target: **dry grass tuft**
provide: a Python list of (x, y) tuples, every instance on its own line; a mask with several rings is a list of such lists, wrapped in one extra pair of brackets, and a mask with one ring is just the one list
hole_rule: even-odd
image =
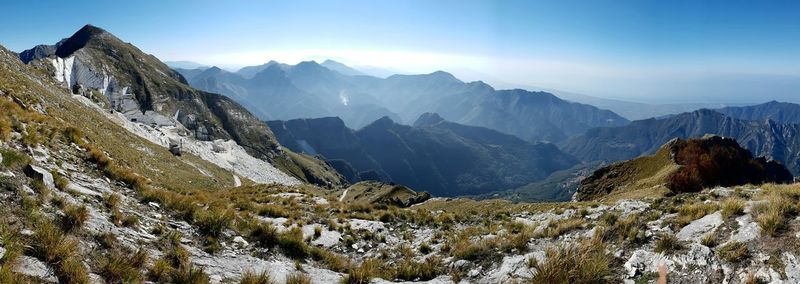
[(615, 283), (618, 281), (614, 277), (614, 270), (612, 265), (613, 257), (605, 252), (605, 247), (600, 238), (594, 238), (577, 244), (568, 245), (556, 248), (551, 248), (546, 251), (547, 260), (541, 263), (532, 258), (529, 262), (529, 266), (536, 270), (531, 280), (531, 283)]
[(720, 257), (729, 262), (736, 263), (740, 262), (745, 259), (749, 257), (749, 250), (746, 244), (739, 242), (734, 241), (727, 244), (723, 246), (718, 249), (717, 253)]
[(70, 204), (66, 204), (63, 209), (64, 214), (61, 218), (61, 223), (62, 227), (65, 232), (71, 232), (79, 230), (84, 224), (88, 220), (89, 214), (87, 207), (83, 205), (77, 206)]
[(737, 197), (730, 197), (722, 202), (722, 212), (721, 212), (723, 219), (725, 219), (741, 215), (744, 213), (745, 201), (744, 199)]
[(670, 254), (674, 253), (675, 251), (680, 250), (682, 246), (679, 241), (674, 235), (668, 234), (662, 234), (658, 240), (656, 240), (655, 245), (654, 251), (659, 253)]
[(263, 271), (257, 274), (249, 270), (246, 270), (243, 275), (240, 281), (240, 284), (272, 284), (274, 283), (271, 278), (268, 271)]

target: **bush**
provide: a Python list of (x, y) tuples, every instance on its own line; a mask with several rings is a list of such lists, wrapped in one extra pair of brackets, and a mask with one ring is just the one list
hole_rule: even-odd
[(350, 269), (350, 262), (345, 258), (339, 255), (330, 252), (322, 248), (314, 247), (311, 250), (311, 254), (313, 259), (323, 264), (327, 268), (333, 271), (344, 273)]
[(88, 283), (88, 274), (85, 269), (76, 253), (75, 249), (78, 244), (78, 240), (64, 236), (60, 229), (49, 221), (44, 220), (38, 222), (33, 237), (31, 251), (33, 255), (49, 264), (53, 267), (60, 282), (69, 283)]
[(718, 255), (722, 258), (729, 262), (736, 263), (740, 262), (748, 257), (749, 257), (749, 250), (746, 244), (737, 241), (733, 241), (725, 245), (718, 250)]
[(265, 270), (258, 274), (256, 274), (250, 270), (246, 270), (243, 275), (240, 281), (241, 284), (272, 284), (273, 282), (270, 277), (269, 272)]
[(791, 174), (782, 166), (773, 162), (767, 162), (764, 158), (753, 159), (752, 154), (738, 145), (734, 140), (717, 137), (700, 139), (690, 139), (686, 141), (679, 141), (673, 145), (674, 159), (681, 167), (668, 178), (666, 187), (675, 192), (696, 192), (705, 187), (720, 186), (730, 186), (748, 184), (761, 184), (765, 182), (775, 182), (784, 183), (791, 182)]
[(310, 284), (311, 280), (309, 276), (305, 274), (301, 273), (294, 273), (290, 275), (289, 275), (286, 280), (286, 284)]
[(475, 242), (471, 242), (467, 237), (458, 241), (452, 246), (451, 255), (457, 259), (462, 259), (472, 261), (482, 260), (490, 261), (499, 255), (495, 248), (496, 246), (496, 241), (492, 239), (486, 239)]
[(104, 206), (110, 210), (116, 210), (118, 207), (121, 200), (121, 198), (119, 194), (114, 193), (112, 194), (104, 194), (103, 198)]
[(229, 227), (234, 218), (234, 212), (229, 210), (215, 209), (210, 209), (212, 210), (200, 211), (197, 215), (194, 224), (197, 226), (201, 234), (217, 238), (221, 235), (223, 231)]
[(279, 235), (277, 231), (271, 224), (267, 223), (263, 223), (258, 225), (251, 231), (250, 236), (251, 239), (255, 240), (258, 245), (265, 248), (271, 248), (277, 245), (279, 239)]
[(715, 233), (711, 232), (702, 237), (701, 240), (701, 244), (708, 247), (715, 247), (717, 244), (716, 237)]
[(711, 203), (707, 204), (698, 202), (696, 203), (691, 203), (682, 205), (678, 210), (678, 216), (676, 222), (677, 227), (682, 227), (715, 211), (718, 209), (718, 205)]
[(347, 275), (342, 279), (341, 283), (346, 284), (366, 284), (370, 283), (372, 278), (378, 277), (381, 273), (381, 262), (375, 259), (366, 259), (358, 266), (350, 269)]
[(161, 258), (154, 262), (152, 266), (148, 270), (147, 276), (148, 280), (158, 283), (164, 283), (169, 282), (169, 275), (173, 269), (170, 265), (169, 261), (163, 258)]
[(793, 203), (792, 197), (778, 192), (772, 192), (766, 197), (767, 203), (756, 206), (755, 210), (758, 214), (756, 220), (764, 232), (771, 236), (775, 236), (787, 226), (788, 217), (796, 213), (797, 209)]
[(147, 259), (147, 254), (145, 250), (140, 250), (133, 253), (126, 253), (118, 251), (113, 252), (109, 255), (102, 258), (100, 265), (99, 275), (108, 283), (137, 283), (142, 281), (142, 271)]
[(54, 179), (54, 183), (57, 189), (61, 190), (62, 191), (66, 191), (69, 184), (69, 182), (66, 178), (56, 171), (52, 169), (51, 174)]
[(585, 223), (584, 219), (574, 218), (569, 219), (556, 222), (550, 222), (547, 227), (543, 232), (544, 236), (552, 238), (556, 238), (562, 235), (571, 231), (582, 227)]
[(173, 270), (170, 276), (171, 283), (180, 284), (202, 284), (209, 283), (209, 278), (202, 268), (196, 268), (190, 264), (185, 267)]
[(16, 150), (6, 148), (2, 148), (0, 151), (0, 155), (2, 155), (2, 165), (7, 168), (20, 168), (29, 164), (31, 160), (29, 156), (23, 153), (15, 151)]
[(407, 259), (399, 262), (395, 270), (396, 272), (394, 278), (407, 281), (427, 281), (435, 278), (444, 271), (440, 258), (431, 257), (422, 262), (418, 262), (411, 259)]
[(605, 246), (598, 237), (591, 240), (584, 241), (579, 244), (567, 245), (556, 248), (549, 248), (546, 252), (546, 261), (540, 263), (533, 258), (529, 260), (529, 265), (536, 270), (531, 280), (531, 283), (615, 283), (618, 281), (614, 277), (614, 269), (612, 265), (613, 256), (609, 255), (605, 252)]
[(759, 225), (764, 232), (768, 235), (772, 236), (776, 236), (785, 226), (786, 221), (783, 213), (778, 210), (770, 208), (765, 213), (759, 214), (756, 220)]
[(66, 232), (72, 232), (80, 229), (83, 225), (88, 219), (89, 215), (88, 209), (84, 205), (77, 206), (70, 204), (66, 204), (63, 209), (64, 214), (61, 219), (62, 228)]
[(291, 258), (298, 259), (304, 259), (310, 255), (310, 250), (308, 246), (303, 239), (303, 234), (300, 228), (296, 227), (281, 234), (278, 240), (278, 244), (284, 254)]
[(682, 246), (678, 240), (674, 235), (668, 234), (663, 234), (655, 243), (654, 251), (660, 253), (670, 254), (682, 248)]
[(726, 219), (733, 216), (738, 216), (744, 213), (745, 202), (742, 198), (736, 197), (731, 197), (726, 199), (726, 200), (722, 202), (722, 211), (721, 213), (723, 218)]
[(267, 205), (259, 206), (258, 213), (261, 217), (262, 216), (274, 218), (282, 218), (280, 217), (286, 218), (290, 217), (290, 214), (286, 208), (282, 206), (269, 204)]

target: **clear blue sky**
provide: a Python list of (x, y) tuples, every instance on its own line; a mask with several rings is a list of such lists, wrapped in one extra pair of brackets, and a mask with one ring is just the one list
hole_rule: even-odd
[[(572, 91), (597, 96), (646, 101), (759, 101), (769, 98), (788, 100), (800, 94), (791, 90), (800, 84), (800, 1), (647, 1), (643, 0), (583, 1), (562, 0), (546, 1), (402, 1), (20, 1), (3, 3), (6, 12), (0, 19), (0, 43), (17, 52), (40, 43), (53, 43), (89, 23), (99, 26), (163, 60), (188, 60), (231, 67), (259, 64), (272, 59), (293, 64), (301, 60), (331, 58), (353, 65), (370, 65), (408, 72), (430, 72), (441, 68), (467, 80), (481, 79), (503, 86), (534, 86)], [(773, 95), (752, 94), (767, 87)], [(744, 85), (730, 89), (728, 82)]]

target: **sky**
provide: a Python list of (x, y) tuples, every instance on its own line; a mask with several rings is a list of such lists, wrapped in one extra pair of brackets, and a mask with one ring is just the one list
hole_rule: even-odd
[(0, 18), (0, 44), (18, 52), (38, 44), (55, 42), (70, 35), (87, 23), (101, 27), (164, 61), (186, 60), (233, 69), (274, 60), (292, 64), (300, 61), (333, 59), (355, 67), (376, 67), (402, 73), (426, 73), (445, 69), (463, 80), (482, 80), (501, 88), (515, 87), (556, 89), (598, 97), (655, 103), (705, 102), (739, 103), (771, 100), (800, 101), (800, 1), (616, 0), (612, 1), (542, 0), (513, 1), (429, 0), (375, 1), (145, 1), (4, 1), (3, 9), (11, 12)]

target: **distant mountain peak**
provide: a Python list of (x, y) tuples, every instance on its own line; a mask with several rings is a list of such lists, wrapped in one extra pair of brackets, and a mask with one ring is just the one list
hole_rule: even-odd
[(386, 128), (390, 127), (396, 123), (388, 116), (384, 116), (364, 127), (364, 129), (373, 128)]
[(330, 59), (326, 59), (321, 65), (326, 68), (339, 73), (343, 75), (352, 76), (357, 76), (366, 75), (366, 74), (342, 63)]
[(60, 57), (66, 57), (70, 55), (77, 50), (87, 45), (91, 40), (99, 38), (105, 36), (109, 35), (114, 36), (103, 29), (89, 24), (87, 24), (72, 35), (68, 38), (60, 45), (56, 51), (56, 55)]
[(412, 126), (417, 127), (426, 127), (433, 126), (442, 122), (445, 121), (443, 118), (436, 113), (426, 112), (419, 116), (419, 117)]
[(434, 76), (439, 78), (443, 78), (455, 80), (458, 80), (455, 76), (450, 73), (440, 70), (434, 72), (429, 74), (429, 75)]

